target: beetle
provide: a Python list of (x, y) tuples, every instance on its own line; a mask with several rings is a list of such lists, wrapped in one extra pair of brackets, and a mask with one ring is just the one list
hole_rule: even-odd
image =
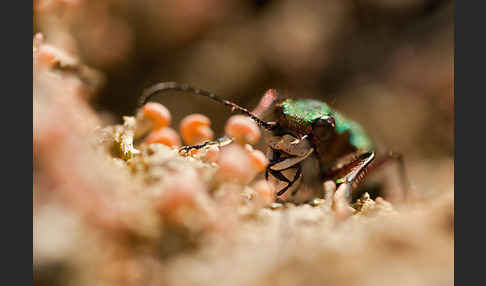
[[(140, 99), (140, 105), (145, 104), (155, 95), (161, 92), (174, 91), (187, 92), (206, 97), (248, 116), (260, 126), (270, 132), (267, 155), (269, 163), (265, 171), (265, 176), (268, 181), (270, 175), (279, 181), (286, 183), (284, 187), (277, 192), (277, 196), (281, 196), (293, 187), (292, 195), (296, 194), (299, 189), (299, 184), (306, 175), (303, 169), (308, 158), (312, 157), (317, 159), (317, 167), (311, 167), (308, 172), (317, 171), (315, 175), (309, 176), (314, 182), (316, 175), (319, 182), (330, 180), (334, 181), (339, 188), (344, 188), (346, 197), (349, 202), (353, 190), (357, 188), (369, 172), (391, 160), (395, 160), (399, 166), (402, 187), (407, 191), (408, 185), (402, 154), (390, 151), (378, 153), (372, 140), (360, 125), (332, 108), (324, 102), (313, 99), (297, 99), (281, 97), (276, 89), (271, 89), (266, 92), (255, 109), (251, 111), (232, 102), (221, 98), (211, 92), (193, 87), (187, 84), (181, 84), (174, 82), (162, 82), (145, 89)], [(232, 138), (225, 136), (199, 145), (183, 146), (179, 151), (183, 153), (195, 148), (199, 149), (214, 145), (224, 146), (232, 142)], [(264, 121), (261, 116), (270, 117), (272, 121)]]

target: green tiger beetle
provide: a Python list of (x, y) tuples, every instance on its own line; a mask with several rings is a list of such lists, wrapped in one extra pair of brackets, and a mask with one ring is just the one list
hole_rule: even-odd
[[(305, 177), (307, 172), (315, 172), (309, 178), (320, 183), (330, 180), (334, 181), (337, 186), (344, 187), (347, 200), (351, 200), (352, 191), (357, 188), (369, 172), (391, 160), (395, 160), (399, 167), (401, 183), (404, 191), (409, 190), (402, 155), (391, 151), (379, 153), (375, 151), (374, 143), (359, 124), (347, 118), (337, 111), (330, 108), (326, 103), (312, 99), (294, 99), (281, 97), (275, 89), (271, 89), (266, 92), (255, 109), (250, 111), (230, 101), (220, 98), (213, 93), (184, 84), (172, 82), (163, 82), (154, 85), (144, 91), (140, 101), (142, 105), (149, 101), (156, 93), (170, 91), (181, 91), (207, 97), (229, 107), (250, 117), (261, 127), (270, 132), (267, 155), (269, 162), (265, 172), (266, 180), (271, 175), (277, 180), (287, 184), (277, 192), (277, 196), (281, 196), (293, 187), (292, 195), (296, 194), (299, 189), (301, 179)], [(180, 152), (185, 152), (194, 148), (199, 149), (214, 145), (223, 146), (232, 142), (232, 138), (224, 137), (198, 145), (187, 146), (181, 147)], [(314, 157), (317, 164), (303, 171), (304, 163), (309, 157)], [(271, 117), (272, 121), (263, 121), (262, 116)], [(293, 171), (289, 177), (288, 171)]]

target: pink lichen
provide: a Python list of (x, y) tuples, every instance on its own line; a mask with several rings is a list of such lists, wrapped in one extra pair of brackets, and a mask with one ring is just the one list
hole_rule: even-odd
[(239, 183), (244, 184), (248, 183), (256, 176), (257, 172), (251, 159), (247, 151), (241, 145), (233, 144), (222, 149), (218, 158), (217, 163), (219, 165), (218, 176), (221, 180), (226, 181)]
[(170, 147), (178, 147), (181, 145), (181, 141), (179, 137), (179, 136), (175, 130), (169, 127), (165, 127), (165, 128), (158, 129), (153, 131), (145, 138), (144, 143), (149, 144), (158, 143), (163, 144)]
[(180, 133), (185, 143), (189, 145), (193, 145), (200, 144), (206, 141), (212, 140), (214, 138), (214, 134), (210, 127), (211, 123), (210, 119), (204, 115), (200, 114), (192, 114), (187, 116), (181, 121), (180, 128)]
[(169, 111), (166, 107), (161, 104), (153, 102), (148, 102), (150, 103), (145, 104), (142, 109), (144, 115), (152, 121), (154, 125), (154, 129), (157, 129), (166, 127), (170, 125), (171, 121), (171, 115)]
[(254, 144), (257, 143), (260, 138), (261, 134), (260, 130), (256, 123), (252, 119), (247, 116), (241, 115), (235, 115), (230, 117), (226, 124), (225, 129), (226, 134), (231, 137), (235, 139), (237, 142)]

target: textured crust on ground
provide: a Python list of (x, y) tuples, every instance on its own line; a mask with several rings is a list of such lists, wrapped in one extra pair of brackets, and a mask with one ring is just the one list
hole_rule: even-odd
[[(438, 192), (420, 201), (415, 200), (405, 204), (392, 204), (380, 198), (373, 200), (365, 194), (353, 206), (353, 214), (345, 220), (338, 219), (330, 201), (322, 200), (300, 205), (275, 203), (266, 207), (260, 201), (252, 185), (233, 184), (216, 178), (217, 164), (203, 162), (195, 156), (180, 156), (176, 150), (159, 144), (137, 145), (136, 118), (126, 116), (124, 124), (101, 128), (99, 118), (83, 99), (90, 90), (85, 86), (95, 86), (99, 79), (87, 85), (76, 72), (64, 72), (56, 66), (39, 68), (34, 49), (34, 270), (36, 285), (337, 285), (453, 285), (454, 205), (453, 191)], [(66, 60), (59, 56), (61, 63)]]

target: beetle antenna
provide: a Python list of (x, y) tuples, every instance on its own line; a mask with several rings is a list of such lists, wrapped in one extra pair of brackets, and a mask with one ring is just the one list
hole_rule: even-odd
[(213, 93), (205, 90), (195, 88), (190, 86), (186, 84), (181, 84), (174, 82), (160, 82), (144, 90), (141, 98), (140, 99), (140, 105), (143, 105), (149, 101), (151, 97), (159, 92), (174, 91), (190, 92), (191, 93), (203, 96), (208, 97), (213, 100), (230, 107), (232, 111), (239, 111), (247, 115), (259, 125), (264, 128), (268, 130), (272, 130), (276, 127), (276, 123), (271, 123), (264, 121), (259, 118), (252, 112), (230, 101), (221, 98), (217, 96)]

